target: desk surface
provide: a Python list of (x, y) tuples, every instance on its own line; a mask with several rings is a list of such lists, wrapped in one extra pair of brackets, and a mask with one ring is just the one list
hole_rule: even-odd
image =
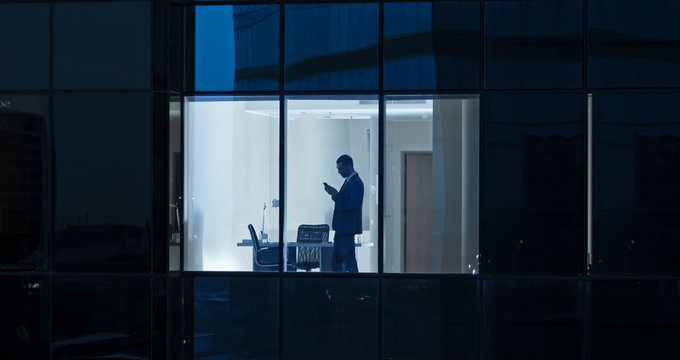
[[(294, 247), (333, 247), (333, 242), (306, 243), (290, 242), (284, 244), (287, 246)], [(242, 239), (241, 242), (237, 243), (237, 246), (252, 246), (253, 244), (251, 239)], [(278, 247), (280, 243), (276, 242), (272, 242), (268, 243), (266, 242), (262, 242), (263, 247)], [(364, 242), (360, 243), (355, 243), (355, 247), (369, 246), (373, 246), (373, 242)]]

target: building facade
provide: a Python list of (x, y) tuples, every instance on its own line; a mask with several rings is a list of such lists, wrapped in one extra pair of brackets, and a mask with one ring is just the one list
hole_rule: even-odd
[[(8, 359), (520, 359), (680, 358), (680, 241), (680, 189), (680, 123), (676, 106), (680, 97), (680, 2), (669, 0), (619, 0), (245, 1), (16, 1), (0, 0), (0, 283), (1, 290), (0, 355)], [(301, 246), (303, 226), (331, 224), (333, 205), (322, 185), (343, 186), (334, 163), (340, 154), (350, 154), (364, 183), (361, 234), (355, 237), (359, 273), (330, 272), (332, 227), (315, 247)], [(254, 250), (254, 237), (269, 255), (266, 262)]]

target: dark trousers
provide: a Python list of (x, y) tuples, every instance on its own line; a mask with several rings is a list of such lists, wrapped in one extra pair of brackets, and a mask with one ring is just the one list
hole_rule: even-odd
[(337, 272), (342, 272), (344, 267), (344, 271), (356, 273), (358, 269), (355, 253), (354, 234), (344, 235), (346, 234), (336, 234), (334, 238), (333, 253), (331, 263), (332, 271)]

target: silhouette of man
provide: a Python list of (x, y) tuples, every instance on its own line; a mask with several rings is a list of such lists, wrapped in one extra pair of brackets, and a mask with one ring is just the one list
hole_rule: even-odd
[(332, 270), (338, 272), (343, 271), (343, 264), (346, 272), (358, 272), (358, 268), (356, 260), (354, 240), (355, 234), (362, 234), (362, 205), (364, 193), (364, 185), (357, 172), (354, 170), (352, 158), (346, 154), (341, 156), (336, 160), (336, 165), (338, 172), (345, 180), (339, 191), (324, 182), (324, 189), (331, 197), (335, 203), (332, 223), (332, 227), (335, 232), (334, 240), (333, 253), (331, 263)]

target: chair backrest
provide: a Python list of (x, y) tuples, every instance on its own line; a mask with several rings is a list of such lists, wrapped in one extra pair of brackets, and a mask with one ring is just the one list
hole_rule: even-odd
[(256, 257), (260, 249), (260, 244), (255, 230), (252, 224), (249, 224), (248, 227), (253, 245), (253, 250)]
[[(328, 242), (329, 230), (329, 226), (326, 224), (322, 224), (318, 225), (301, 225), (298, 227), (297, 238), (297, 242), (302, 244), (309, 243), (315, 243)], [(297, 268), (304, 269), (308, 271), (313, 268), (320, 267), (320, 247), (298, 246), (297, 249)]]

